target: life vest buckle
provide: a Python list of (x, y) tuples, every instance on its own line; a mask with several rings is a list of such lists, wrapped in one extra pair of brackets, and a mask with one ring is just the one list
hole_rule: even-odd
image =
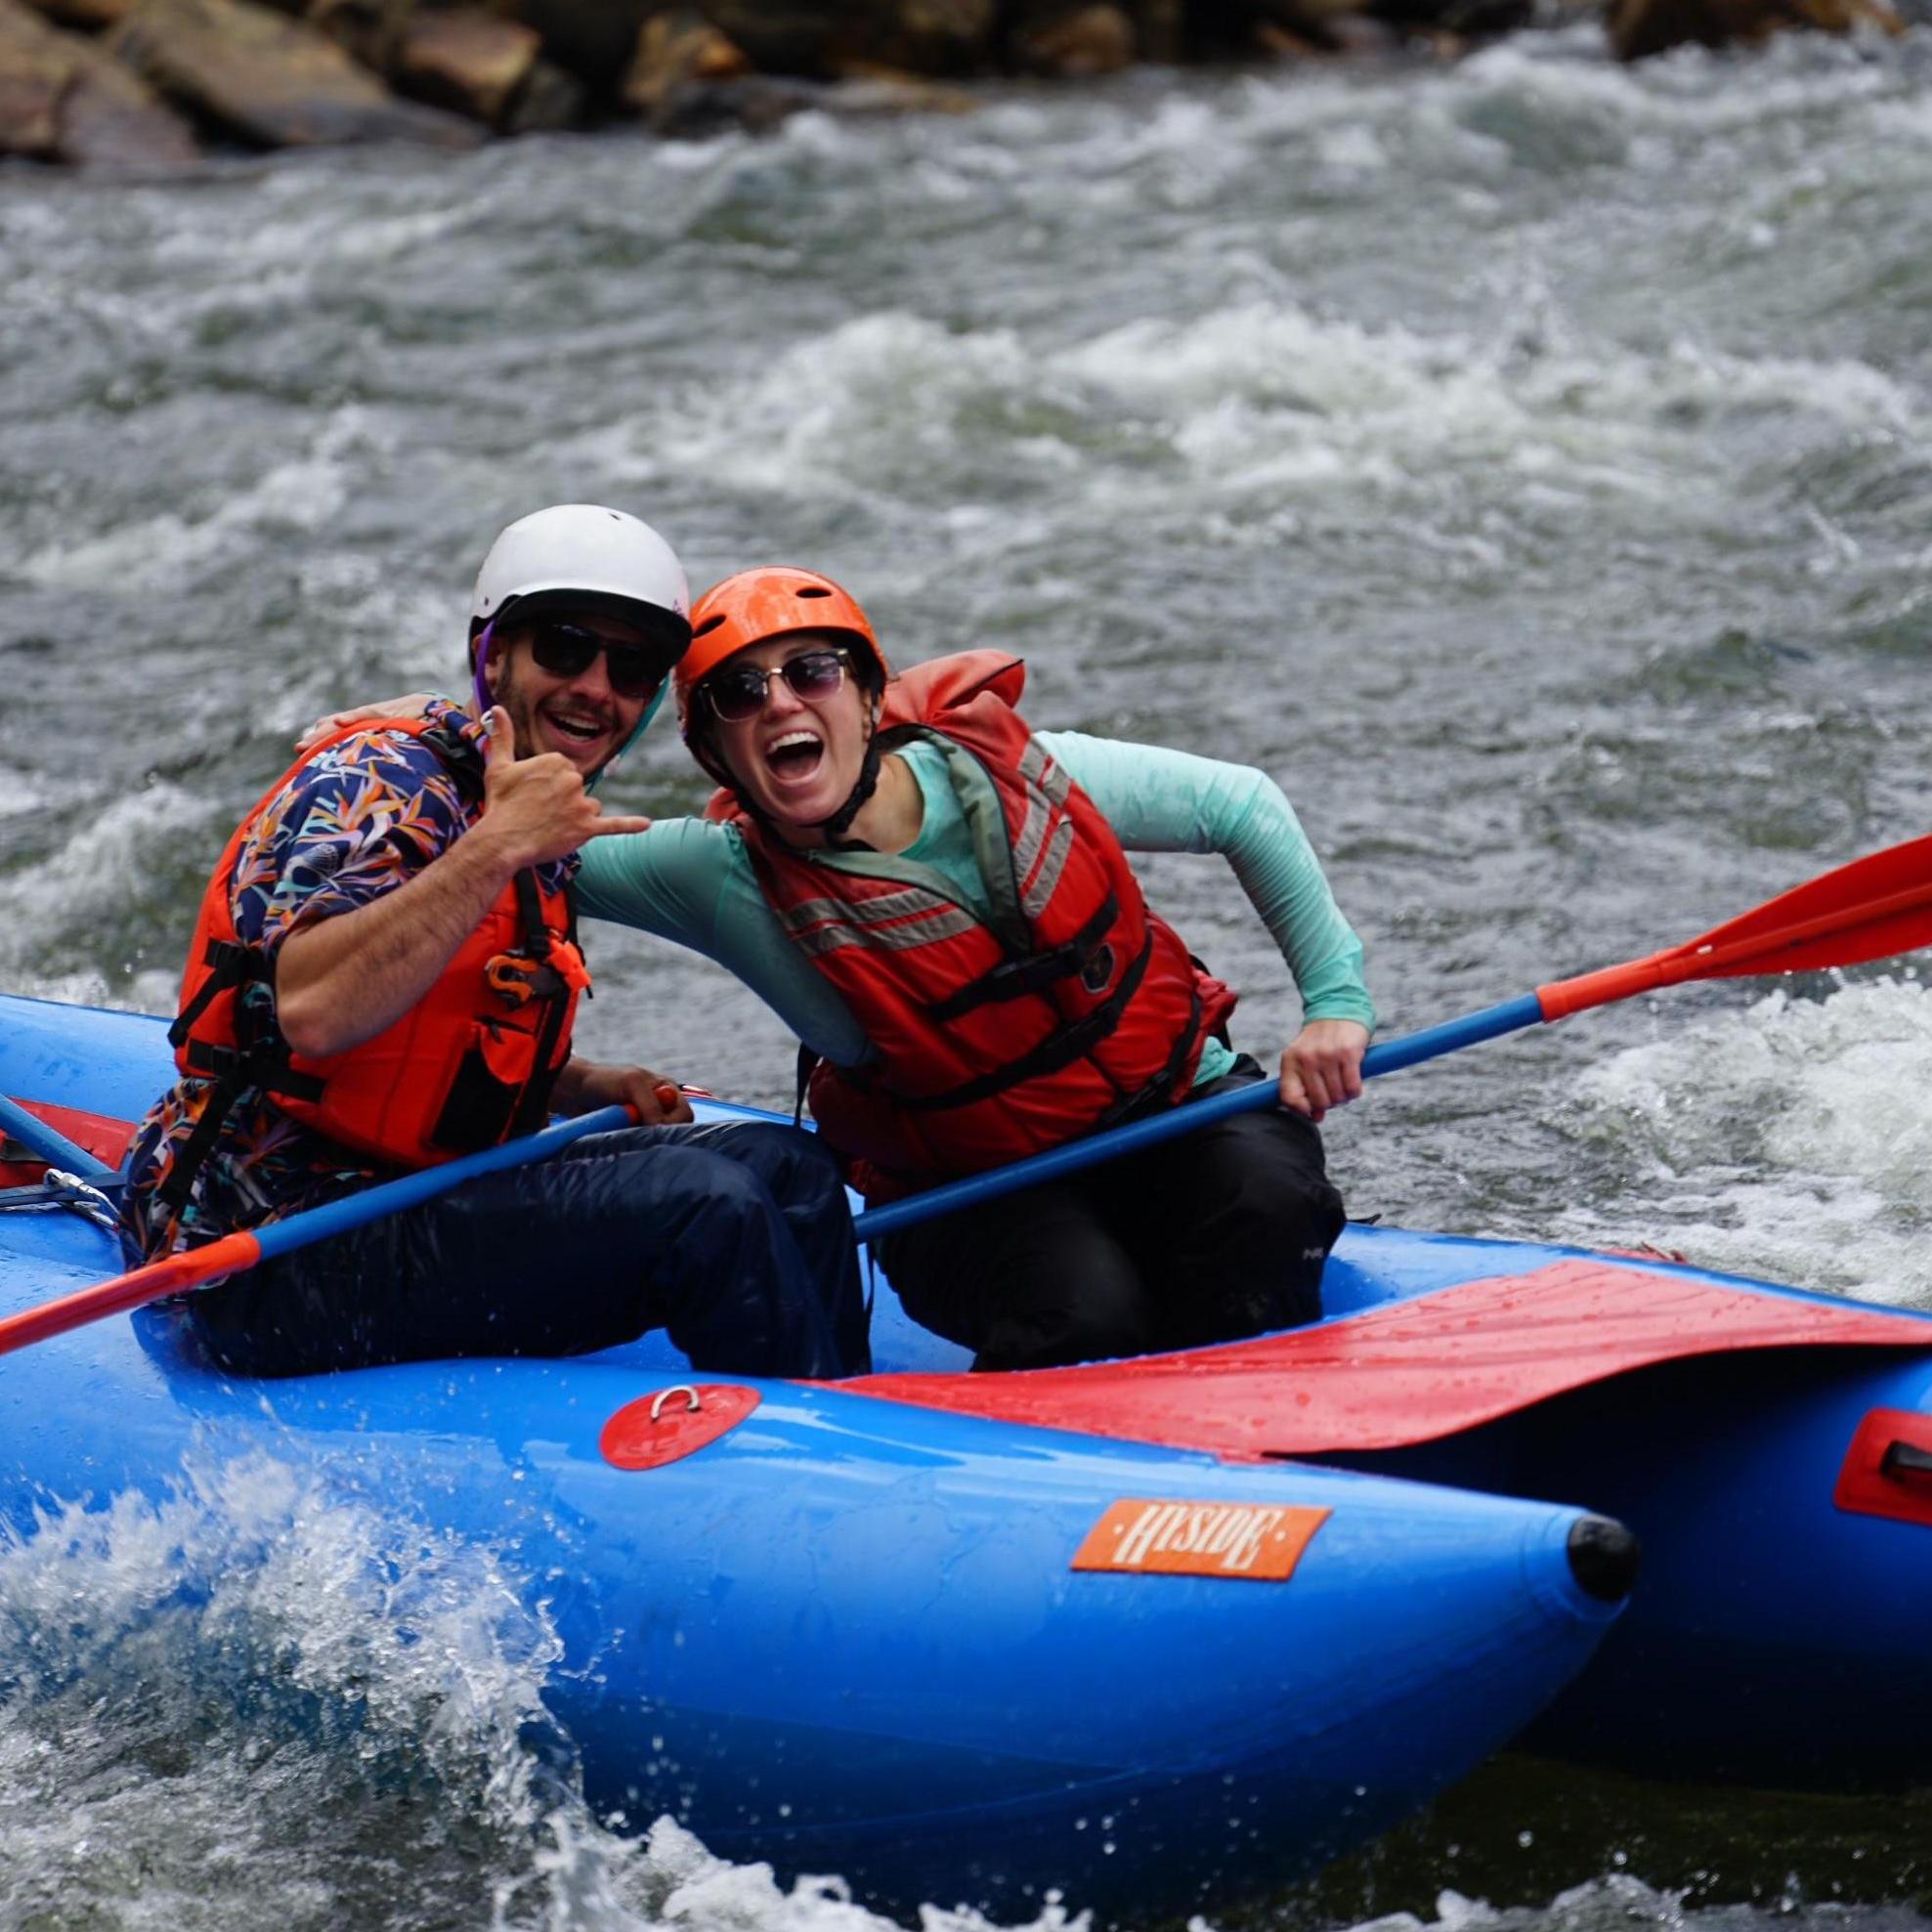
[(1102, 943), (1085, 960), (1080, 972), (1081, 982), (1085, 990), (1092, 994), (1098, 994), (1106, 988), (1113, 974), (1116, 957), (1112, 946)]
[(505, 953), (493, 956), (485, 965), (484, 975), (488, 987), (511, 1009), (519, 1009), (536, 999), (553, 999), (562, 989), (562, 981), (548, 964), (520, 953)]

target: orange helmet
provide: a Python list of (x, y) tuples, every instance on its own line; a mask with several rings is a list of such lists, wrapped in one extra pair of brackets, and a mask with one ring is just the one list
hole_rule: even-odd
[(733, 656), (751, 646), (798, 632), (825, 631), (843, 635), (863, 647), (876, 692), (892, 674), (868, 619), (856, 601), (832, 579), (799, 568), (779, 566), (754, 568), (735, 574), (706, 591), (691, 611), (692, 642), (675, 667), (673, 683), (680, 729), (689, 745), (693, 739), (693, 695), (703, 679)]

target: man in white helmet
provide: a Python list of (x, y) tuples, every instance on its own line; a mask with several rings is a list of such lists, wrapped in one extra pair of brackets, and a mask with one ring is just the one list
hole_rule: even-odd
[(662, 1324), (701, 1370), (831, 1377), (866, 1367), (865, 1316), (846, 1200), (836, 1163), (811, 1135), (755, 1122), (697, 1127), (676, 1086), (642, 1068), (596, 1065), (571, 1053), (571, 1020), (587, 981), (569, 893), (580, 845), (649, 822), (604, 813), (591, 791), (598, 774), (644, 729), (690, 636), (688, 586), (673, 552), (652, 529), (620, 511), (575, 503), (536, 512), (500, 533), (478, 576), (469, 633), (475, 703), (347, 727), (309, 749), (247, 814), (217, 865), (202, 902), (172, 1037), (181, 1077), (142, 1122), (130, 1158), (126, 1239), (147, 1260), (306, 1210), (386, 1179), (533, 1131), (549, 1115), (627, 1102), (645, 1126), (581, 1140), (554, 1161), (478, 1178), (422, 1206), (274, 1261), (189, 1299), (188, 1311), (216, 1359), (236, 1373), (286, 1374), (450, 1355), (572, 1353), (614, 1345)]

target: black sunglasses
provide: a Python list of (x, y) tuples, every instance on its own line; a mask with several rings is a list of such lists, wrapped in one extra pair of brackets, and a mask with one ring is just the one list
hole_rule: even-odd
[(582, 674), (601, 653), (605, 656), (607, 676), (613, 693), (627, 700), (649, 697), (662, 685), (665, 671), (663, 652), (650, 646), (613, 642), (586, 626), (561, 619), (547, 619), (534, 623), (530, 635), (532, 657), (540, 669), (553, 676), (567, 678)]
[(851, 661), (849, 649), (838, 647), (806, 651), (771, 670), (747, 665), (727, 666), (705, 680), (702, 690), (715, 717), (724, 722), (741, 722), (758, 714), (765, 705), (770, 678), (778, 675), (799, 700), (826, 699), (838, 689)]

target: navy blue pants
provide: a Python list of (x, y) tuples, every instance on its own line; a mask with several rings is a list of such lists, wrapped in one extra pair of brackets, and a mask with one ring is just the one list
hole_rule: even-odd
[[(1346, 1222), (1341, 1196), (1327, 1179), (1320, 1132), (1300, 1113), (1273, 1108), (1226, 1118), (1165, 1143), (886, 1237), (880, 1256), (908, 1311), (921, 1323), (975, 1351), (977, 1369), (1034, 1368), (1198, 1346), (1294, 1326), (1319, 1317), (1321, 1269)], [(1261, 1077), (1259, 1066), (1243, 1055), (1234, 1072), (1200, 1092), (1212, 1093)]]
[(443, 1357), (574, 1354), (619, 1344), (662, 1325), (702, 1372), (833, 1378), (869, 1368), (867, 1319), (845, 1192), (835, 1160), (815, 1137), (786, 1126), (743, 1121), (630, 1129), (582, 1138), (547, 1162), (483, 1176), (416, 1208), (282, 1257), (187, 1299), (191, 1318), (217, 1362), (236, 1373), (275, 1376)]

